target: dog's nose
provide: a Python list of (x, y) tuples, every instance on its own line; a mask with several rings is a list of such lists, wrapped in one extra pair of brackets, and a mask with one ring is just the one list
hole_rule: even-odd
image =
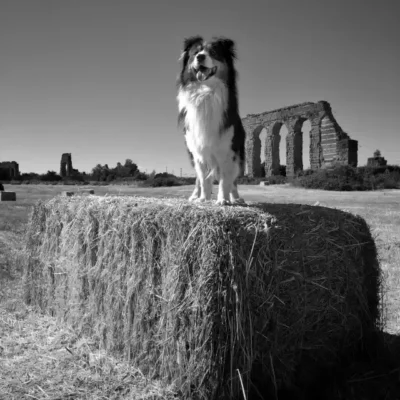
[(200, 63), (201, 62), (205, 60), (205, 55), (203, 54), (197, 54), (197, 59)]

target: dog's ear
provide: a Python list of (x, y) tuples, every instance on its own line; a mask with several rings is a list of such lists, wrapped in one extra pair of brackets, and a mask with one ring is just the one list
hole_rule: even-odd
[(183, 51), (185, 52), (189, 50), (194, 44), (203, 42), (203, 38), (201, 36), (197, 35), (185, 39), (184, 42)]
[(221, 37), (223, 38), (217, 38), (215, 43), (221, 48), (224, 53), (225, 54), (229, 56), (233, 59), (236, 59), (236, 55), (235, 42), (230, 39), (225, 38)]

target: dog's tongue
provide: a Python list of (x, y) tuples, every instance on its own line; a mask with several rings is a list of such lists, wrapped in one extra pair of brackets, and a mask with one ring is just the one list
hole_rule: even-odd
[(208, 69), (201, 71), (199, 70), (196, 75), (196, 76), (199, 81), (203, 81), (207, 79), (208, 75)]

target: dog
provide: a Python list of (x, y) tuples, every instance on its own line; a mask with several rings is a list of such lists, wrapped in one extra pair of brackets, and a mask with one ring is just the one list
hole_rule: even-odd
[(239, 197), (237, 186), (237, 179), (244, 170), (245, 140), (245, 133), (238, 110), (236, 75), (234, 64), (236, 57), (234, 41), (226, 38), (214, 38), (208, 42), (204, 41), (199, 35), (185, 39), (181, 57), (182, 67), (178, 80), (178, 124), (183, 130), (187, 148), (192, 165), (195, 169), (197, 177), (195, 188), (188, 201), (203, 202), (211, 199), (212, 184), (214, 179), (219, 180), (217, 199), (216, 204), (221, 205), (229, 205), (235, 203), (244, 203), (243, 199)]

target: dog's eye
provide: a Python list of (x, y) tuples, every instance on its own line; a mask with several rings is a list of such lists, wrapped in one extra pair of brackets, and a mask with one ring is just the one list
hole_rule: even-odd
[(194, 53), (196, 54), (200, 52), (201, 51), (201, 47), (199, 46), (198, 46), (194, 49)]

